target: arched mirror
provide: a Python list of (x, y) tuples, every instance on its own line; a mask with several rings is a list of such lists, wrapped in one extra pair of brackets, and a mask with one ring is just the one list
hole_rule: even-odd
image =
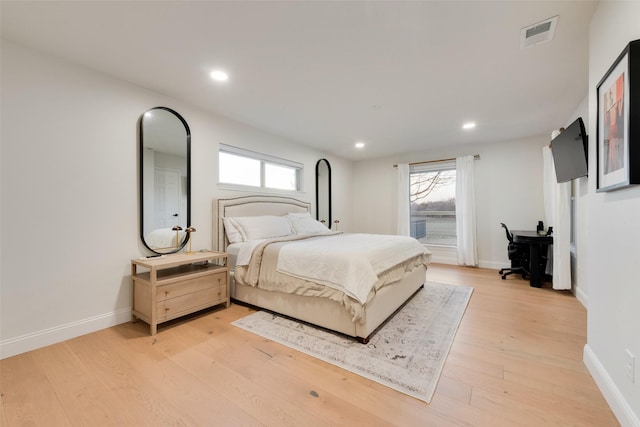
[(157, 254), (173, 253), (183, 249), (189, 238), (189, 234), (184, 231), (190, 226), (190, 130), (185, 120), (174, 110), (164, 107), (156, 107), (145, 112), (139, 120), (140, 194), (140, 235), (143, 243), (148, 249)]
[(331, 168), (327, 159), (320, 159), (316, 164), (316, 219), (324, 223), (330, 229), (332, 225), (331, 220), (332, 220), (331, 195)]

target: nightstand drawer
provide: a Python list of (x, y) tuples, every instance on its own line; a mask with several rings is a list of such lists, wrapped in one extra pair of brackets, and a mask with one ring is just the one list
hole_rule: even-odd
[(157, 302), (157, 315), (159, 321), (164, 321), (209, 307), (226, 302), (227, 298), (227, 288), (226, 283), (220, 286), (216, 285), (206, 289)]
[(156, 300), (158, 302), (205, 290), (214, 287), (226, 286), (226, 272), (220, 272), (213, 274), (185, 280), (178, 283), (174, 283), (166, 285), (158, 286), (156, 289)]

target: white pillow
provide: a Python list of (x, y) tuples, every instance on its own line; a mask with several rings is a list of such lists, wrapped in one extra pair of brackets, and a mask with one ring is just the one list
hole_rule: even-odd
[(318, 221), (312, 218), (309, 213), (289, 213), (287, 216), (295, 233), (301, 235), (324, 233), (328, 233), (330, 230), (324, 225)]
[(263, 216), (243, 217), (237, 217), (229, 218), (241, 235), (244, 241), (277, 237), (292, 235), (293, 232), (290, 224), (286, 217), (280, 216), (267, 215)]
[(311, 218), (310, 213), (310, 212), (306, 211), (308, 212), (295, 212), (289, 213), (286, 215), (290, 218), (302, 218), (300, 219), (307, 218)]
[(244, 238), (241, 233), (237, 226), (233, 220), (233, 218), (223, 218), (224, 227), (226, 236), (230, 243), (236, 243), (243, 242)]

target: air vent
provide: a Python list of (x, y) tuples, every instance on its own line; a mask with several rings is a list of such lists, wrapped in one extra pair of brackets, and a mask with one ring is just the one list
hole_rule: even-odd
[(547, 42), (552, 40), (554, 35), (558, 19), (558, 15), (543, 21), (524, 28), (521, 30), (520, 43), (521, 49), (523, 49), (535, 45)]

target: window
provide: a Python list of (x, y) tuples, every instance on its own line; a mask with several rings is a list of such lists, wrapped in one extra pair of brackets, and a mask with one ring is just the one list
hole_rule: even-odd
[(221, 144), (219, 154), (219, 183), (288, 191), (302, 191), (303, 173), (303, 164), (243, 149)]
[(423, 243), (436, 245), (453, 246), (457, 244), (455, 201), (456, 187), (456, 174), (455, 161), (411, 165), (410, 169), (410, 235)]

